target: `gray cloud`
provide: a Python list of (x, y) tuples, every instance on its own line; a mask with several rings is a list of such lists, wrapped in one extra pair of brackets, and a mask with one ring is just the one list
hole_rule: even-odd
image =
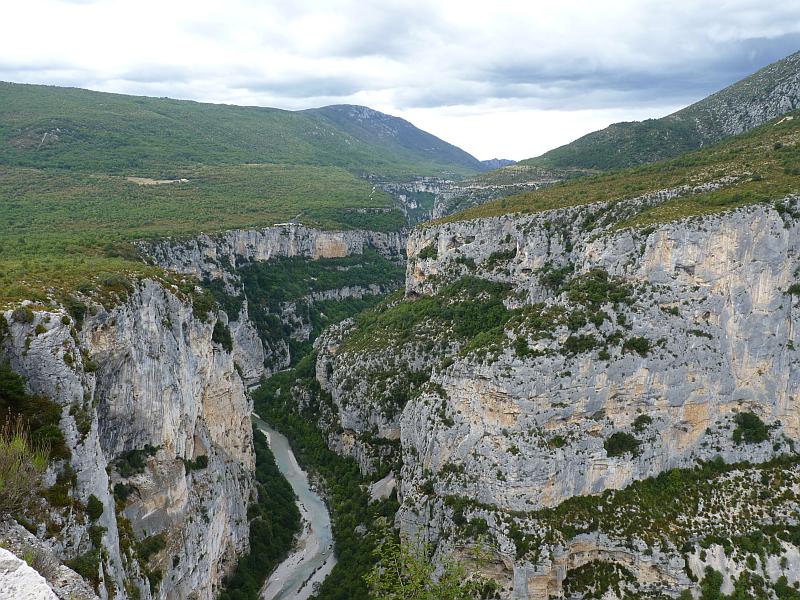
[(760, 0), (721, 0), (712, 4), (686, 0), (614, 0), (592, 4), (576, 0), (512, 1), (490, 7), (476, 0), (297, 0), (291, 3), (256, 0), (236, 0), (198, 8), (187, 0), (164, 3), (158, 0), (30, 0), (13, 8), (8, 22), (37, 23), (36, 32), (12, 28), (0, 41), (0, 80), (82, 86), (111, 91), (165, 95), (209, 101), (269, 105), (294, 109), (335, 102), (366, 103), (391, 112), (461, 110), (474, 116), (499, 110), (568, 112), (589, 110), (640, 115), (644, 109), (665, 110), (688, 104), (800, 48), (800, 5), (791, 2), (772, 7)]

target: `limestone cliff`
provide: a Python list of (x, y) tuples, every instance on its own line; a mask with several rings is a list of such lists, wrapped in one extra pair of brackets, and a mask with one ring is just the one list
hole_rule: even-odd
[[(604, 579), (634, 580), (649, 591), (674, 596), (705, 574), (707, 548), (694, 545), (713, 535), (744, 535), (767, 526), (793, 527), (790, 516), (798, 505), (795, 462), (774, 463), (776, 455), (793, 456), (800, 433), (800, 311), (794, 291), (800, 275), (798, 197), (638, 229), (618, 226), (644, 208), (688, 192), (677, 188), (631, 200), (417, 228), (409, 238), (405, 314), (422, 301), (413, 342), (396, 335), (397, 320), (377, 317), (388, 337), (384, 350), (349, 324), (329, 333), (320, 342), (316, 376), (333, 400), (337, 414), (330, 420), (331, 446), (356, 455), (365, 471), (376, 458), (374, 438), (400, 439), (400, 527), (458, 552), (478, 530), (490, 535), (497, 562), (494, 573), (504, 585), (504, 598), (582, 597), (575, 586), (588, 569), (610, 568)], [(712, 485), (693, 480), (686, 496), (706, 498), (673, 514), (673, 531), (656, 540), (649, 533), (653, 522), (622, 534), (618, 529), (649, 512), (632, 504), (619, 509), (619, 525), (582, 526), (584, 514), (565, 515), (576, 495), (623, 500), (650, 488), (649, 478), (670, 470), (722, 461), (739, 469), (710, 472), (704, 480), (732, 490), (712, 501)], [(486, 282), (470, 302), (500, 324), (470, 339), (459, 338), (458, 325), (444, 317), (459, 307), (465, 288), (451, 285), (465, 277)], [(798, 544), (786, 540), (757, 573), (774, 583), (786, 576), (792, 585), (798, 576), (791, 570)], [(720, 546), (714, 565), (723, 571), (726, 594), (750, 572), (742, 566), (746, 553), (735, 558)], [(742, 500), (753, 488), (769, 499), (777, 492), (761, 487), (775, 472), (781, 492), (762, 514), (757, 499)], [(721, 530), (714, 514), (721, 501), (727, 522)], [(398, 382), (407, 382), (398, 403)]]
[[(274, 305), (264, 305), (260, 301), (263, 290), (245, 290), (240, 269), (284, 258), (333, 259), (362, 255), (367, 248), (395, 265), (404, 261), (406, 234), (398, 232), (387, 233), (365, 230), (324, 230), (307, 227), (297, 223), (286, 223), (258, 230), (234, 230), (214, 236), (203, 235), (185, 240), (164, 239), (154, 243), (143, 243), (139, 246), (147, 259), (169, 270), (209, 280), (224, 281), (225, 292), (242, 305), (237, 314), (225, 314), (221, 317), (232, 332), (234, 360), (247, 384), (256, 383), (262, 376), (287, 367), (291, 361), (289, 340), (308, 341), (311, 330), (310, 318), (306, 311), (300, 309), (316, 302), (379, 295), (395, 288), (397, 284), (345, 285), (335, 289), (326, 289)], [(270, 336), (254, 327), (251, 314), (255, 309), (263, 316), (273, 314), (289, 332)]]
[[(11, 310), (4, 315), (11, 326), (2, 350), (14, 369), (26, 377), (31, 391), (51, 398), (62, 406), (61, 426), (72, 454), (68, 464), (75, 475), (69, 493), (76, 507), (86, 506), (91, 494), (102, 502), (103, 512), (95, 524), (103, 528), (97, 580), (101, 596), (212, 599), (225, 572), (248, 547), (247, 509), (254, 466), (250, 423), (251, 405), (231, 354), (211, 339), (216, 315), (194, 312), (190, 301), (151, 279), (139, 282), (111, 308), (87, 300), (82, 324), (61, 308), (34, 308), (32, 322), (17, 322)], [(83, 510), (53, 509), (48, 519), (54, 526), (38, 531), (48, 549), (61, 559), (92, 556), (91, 526)]]

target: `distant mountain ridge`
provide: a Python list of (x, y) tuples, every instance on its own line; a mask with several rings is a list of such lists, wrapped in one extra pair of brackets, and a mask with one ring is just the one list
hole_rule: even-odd
[(611, 169), (628, 167), (673, 157), (754, 128), (776, 117), (800, 107), (800, 51), (765, 67), (746, 78), (700, 101), (663, 118), (634, 122), (615, 123), (602, 130), (596, 131), (535, 158), (524, 160), (521, 164), (555, 168)]
[(475, 157), (403, 120), (365, 107), (341, 105), (303, 111), (202, 103), (192, 101), (122, 95), (72, 88), (0, 82), (0, 164), (29, 167), (120, 173), (131, 172), (159, 175), (190, 165), (264, 163), (342, 167), (359, 174), (390, 176), (470, 174), (486, 169)]
[(513, 165), (516, 164), (516, 161), (509, 159), (505, 159), (493, 158), (489, 159), (480, 161), (484, 168), (491, 170)]
[(356, 139), (368, 144), (388, 143), (402, 150), (409, 151), (434, 161), (457, 165), (473, 170), (485, 170), (483, 163), (465, 151), (429, 133), (418, 128), (406, 120), (360, 105), (348, 105), (331, 105), (302, 112), (323, 117)]

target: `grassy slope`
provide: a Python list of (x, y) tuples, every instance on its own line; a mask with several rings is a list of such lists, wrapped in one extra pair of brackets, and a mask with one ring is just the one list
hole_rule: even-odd
[(685, 196), (643, 212), (633, 221), (622, 225), (640, 225), (667, 221), (689, 216), (714, 212), (746, 204), (777, 199), (789, 193), (800, 191), (800, 111), (795, 111), (790, 121), (783, 117), (744, 134), (730, 138), (710, 147), (686, 154), (678, 158), (633, 168), (570, 181), (532, 192), (511, 196), (468, 209), (437, 222), (457, 221), (515, 213), (529, 213), (601, 201), (611, 201), (635, 197), (645, 193), (686, 184), (696, 185), (726, 176), (736, 176), (737, 180), (719, 191)]
[(568, 168), (572, 167), (602, 169), (622, 168), (673, 157), (721, 139), (726, 136), (724, 121), (727, 114), (742, 107), (763, 102), (777, 82), (795, 80), (800, 62), (800, 54), (793, 54), (718, 92), (694, 104), (666, 117), (638, 122), (615, 123), (604, 129), (589, 134), (535, 158), (519, 163), (550, 168)]
[[(270, 108), (208, 104), (162, 98), (137, 97), (69, 88), (0, 83), (0, 164), (46, 168), (56, 168), (135, 175), (176, 176), (185, 167), (197, 164), (275, 163), (338, 166), (359, 173), (373, 173), (385, 176), (428, 175), (475, 172), (479, 167), (466, 164), (468, 155), (460, 151), (460, 162), (452, 162), (455, 147), (438, 140), (452, 152), (429, 152), (425, 144), (404, 145), (391, 138), (370, 136), (368, 131), (355, 132), (314, 111), (293, 112)], [(407, 124), (424, 138), (428, 135)]]
[[(347, 130), (321, 113), (219, 105), (101, 93), (78, 89), (0, 83), (0, 305), (26, 298), (43, 299), (50, 291), (65, 292), (113, 273), (139, 275), (156, 273), (130, 253), (130, 242), (137, 239), (210, 233), (236, 228), (265, 226), (295, 218), (305, 224), (327, 228), (365, 228), (394, 231), (405, 225), (402, 215), (392, 207), (391, 197), (359, 178), (358, 174), (377, 174), (382, 177), (471, 172), (469, 155), (439, 140), (440, 148), (430, 152), (430, 136), (401, 120), (397, 120), (413, 139), (401, 141), (372, 134), (369, 127)], [(146, 186), (126, 181), (126, 176), (160, 179), (186, 178), (189, 182)]]

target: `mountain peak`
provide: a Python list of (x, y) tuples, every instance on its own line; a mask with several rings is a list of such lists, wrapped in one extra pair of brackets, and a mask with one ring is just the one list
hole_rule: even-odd
[(759, 70), (755, 73), (687, 107), (660, 119), (615, 123), (604, 129), (590, 133), (570, 143), (523, 162), (527, 164), (551, 168), (611, 169), (627, 167), (673, 157), (754, 128), (776, 117), (800, 107), (800, 52), (796, 52)]

